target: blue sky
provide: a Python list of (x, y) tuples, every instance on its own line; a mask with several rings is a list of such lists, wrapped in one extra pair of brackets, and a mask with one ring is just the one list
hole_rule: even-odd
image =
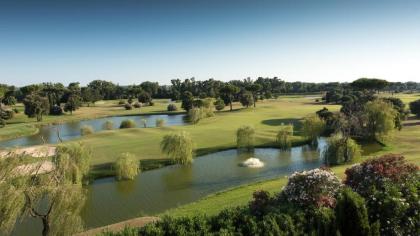
[(168, 84), (171, 79), (194, 77), (201, 80), (211, 78), (222, 80), (277, 76), (288, 81), (308, 81), (315, 82), (338, 81), (351, 81), (360, 77), (378, 77), (393, 81), (420, 81), (420, 1), (388, 0), (283, 0), (272, 1), (228, 0), (177, 0), (117, 1), (105, 0), (39, 1), (0, 0), (0, 83), (20, 85), (49, 81), (67, 83), (79, 80), (83, 85), (94, 79), (108, 80), (121, 84), (133, 84), (148, 80)]

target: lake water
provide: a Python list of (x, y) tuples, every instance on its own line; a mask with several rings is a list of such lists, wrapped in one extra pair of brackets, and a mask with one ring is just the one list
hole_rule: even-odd
[[(187, 166), (175, 165), (140, 173), (134, 180), (117, 182), (114, 178), (106, 178), (97, 180), (86, 187), (88, 191), (88, 198), (82, 215), (87, 228), (91, 228), (114, 223), (143, 215), (152, 215), (180, 205), (192, 202), (212, 193), (228, 188), (252, 182), (286, 176), (296, 171), (319, 167), (322, 163), (321, 154), (326, 145), (324, 139), (320, 139), (318, 148), (313, 148), (307, 145), (295, 147), (288, 151), (271, 148), (258, 148), (249, 153), (243, 153), (233, 149), (205, 155), (195, 159), (192, 165)], [(33, 232), (41, 232), (41, 223), (30, 219), (22, 222), (17, 228), (13, 235), (33, 235)], [(252, 168), (240, 167), (239, 164), (251, 157), (259, 158), (265, 165), (261, 168)]]
[(112, 121), (115, 129), (119, 128), (120, 122), (127, 119), (131, 119), (135, 121), (138, 127), (144, 127), (143, 120), (146, 120), (146, 127), (155, 127), (155, 123), (157, 119), (161, 119), (165, 120), (165, 126), (169, 126), (182, 125), (186, 124), (185, 115), (183, 114), (178, 114), (176, 115), (147, 115), (125, 116), (119, 116), (102, 118), (64, 123), (59, 125), (48, 125), (40, 127), (38, 134), (2, 141), (0, 143), (0, 147), (7, 148), (5, 147), (27, 146), (44, 144), (44, 141), (51, 144), (58, 143), (57, 128), (59, 131), (60, 136), (63, 141), (74, 139), (80, 137), (81, 133), (80, 129), (85, 125), (92, 126), (95, 131), (103, 130), (103, 124), (107, 121)]

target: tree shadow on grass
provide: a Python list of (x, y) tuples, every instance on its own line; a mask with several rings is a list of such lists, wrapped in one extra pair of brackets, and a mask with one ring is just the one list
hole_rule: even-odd
[(302, 126), (301, 120), (299, 119), (266, 119), (268, 120), (264, 120), (260, 123), (271, 126), (277, 126), (293, 124), (294, 128), (294, 130), (300, 130)]

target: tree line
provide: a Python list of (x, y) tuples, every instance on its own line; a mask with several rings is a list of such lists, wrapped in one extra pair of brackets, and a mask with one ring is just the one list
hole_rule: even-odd
[[(0, 84), (0, 103), (9, 106), (22, 102), (25, 107), (25, 114), (41, 122), (43, 115), (60, 115), (66, 112), (71, 113), (76, 110), (83, 104), (89, 106), (99, 100), (127, 99), (126, 109), (131, 109), (133, 100), (139, 100), (133, 105), (140, 107), (140, 103), (152, 105), (152, 98), (164, 98), (182, 101), (182, 108), (188, 112), (194, 108), (202, 108), (203, 98), (216, 98), (214, 105), (222, 110), (226, 104), (232, 110), (232, 102), (239, 102), (245, 107), (255, 106), (258, 100), (274, 98), (281, 94), (298, 93), (315, 93), (324, 92), (323, 100), (327, 103), (351, 104), (361, 96), (359, 91), (371, 91), (375, 92), (386, 91), (395, 92), (420, 90), (420, 84), (414, 82), (394, 83), (379, 79), (362, 78), (350, 83), (340, 83), (336, 82), (324, 83), (287, 82), (276, 77), (272, 78), (264, 78), (260, 77), (255, 80), (249, 78), (224, 82), (212, 79), (198, 81), (193, 78), (183, 80), (177, 79), (171, 80), (171, 85), (160, 85), (156, 82), (145, 81), (137, 85), (121, 86), (108, 81), (100, 80), (94, 80), (85, 87), (76, 82), (65, 86), (61, 83), (47, 83), (27, 85), (19, 88), (12, 86)], [(4, 127), (6, 120), (14, 116), (2, 105), (0, 109), (0, 125)]]

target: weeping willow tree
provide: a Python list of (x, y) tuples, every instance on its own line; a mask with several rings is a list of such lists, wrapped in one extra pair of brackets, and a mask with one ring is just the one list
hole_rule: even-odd
[(0, 159), (0, 167), (1, 171), (0, 178), (0, 233), (9, 234), (13, 229), (18, 219), (22, 219), (28, 217), (32, 217), (40, 220), (43, 226), (42, 235), (71, 235), (83, 229), (83, 223), (80, 214), (85, 201), (85, 191), (82, 187), (82, 181), (88, 171), (89, 152), (81, 144), (73, 144), (69, 146), (59, 146), (51, 163), (51, 168), (46, 170), (44, 161), (28, 164), (27, 157), (21, 155), (11, 156)]
[(325, 122), (316, 115), (314, 115), (316, 114), (305, 117), (302, 122), (302, 134), (312, 143), (310, 144), (316, 145), (317, 143), (317, 138), (324, 132), (325, 128)]
[(335, 134), (328, 139), (328, 144), (327, 148), (325, 152), (325, 161), (327, 165), (335, 165), (352, 162), (359, 160), (361, 156), (361, 147), (352, 139), (350, 137), (344, 136), (340, 133)]
[(188, 114), (187, 114), (189, 122), (193, 123), (191, 124), (196, 124), (204, 117), (203, 110), (200, 108), (191, 108), (188, 112)]
[(276, 141), (280, 148), (286, 150), (286, 149), (290, 149), (292, 145), (291, 140), (292, 139), (290, 139), (293, 134), (293, 125), (282, 126), (281, 128), (277, 134), (276, 139)]
[(388, 136), (395, 128), (395, 120), (399, 114), (393, 107), (391, 103), (378, 99), (367, 103), (364, 108), (364, 112), (366, 117), (366, 125), (365, 130), (368, 134), (369, 139), (376, 140), (381, 142), (385, 141)]
[(194, 144), (190, 136), (187, 132), (183, 131), (179, 133), (169, 134), (164, 136), (162, 141), (160, 145), (161, 147), (161, 151), (176, 162), (180, 164), (188, 164), (192, 163), (193, 159), (193, 148)]
[(249, 126), (246, 125), (239, 128), (236, 133), (237, 147), (240, 149), (251, 150), (254, 148), (255, 136), (255, 131), (253, 127)]
[(113, 121), (109, 120), (107, 120), (102, 126), (103, 129), (106, 130), (112, 130), (114, 128), (114, 124)]
[(139, 168), (139, 163), (133, 154), (127, 153), (123, 153), (117, 160), (115, 163), (115, 167), (116, 175), (117, 180), (131, 180), (135, 178), (138, 174), (140, 169)]

